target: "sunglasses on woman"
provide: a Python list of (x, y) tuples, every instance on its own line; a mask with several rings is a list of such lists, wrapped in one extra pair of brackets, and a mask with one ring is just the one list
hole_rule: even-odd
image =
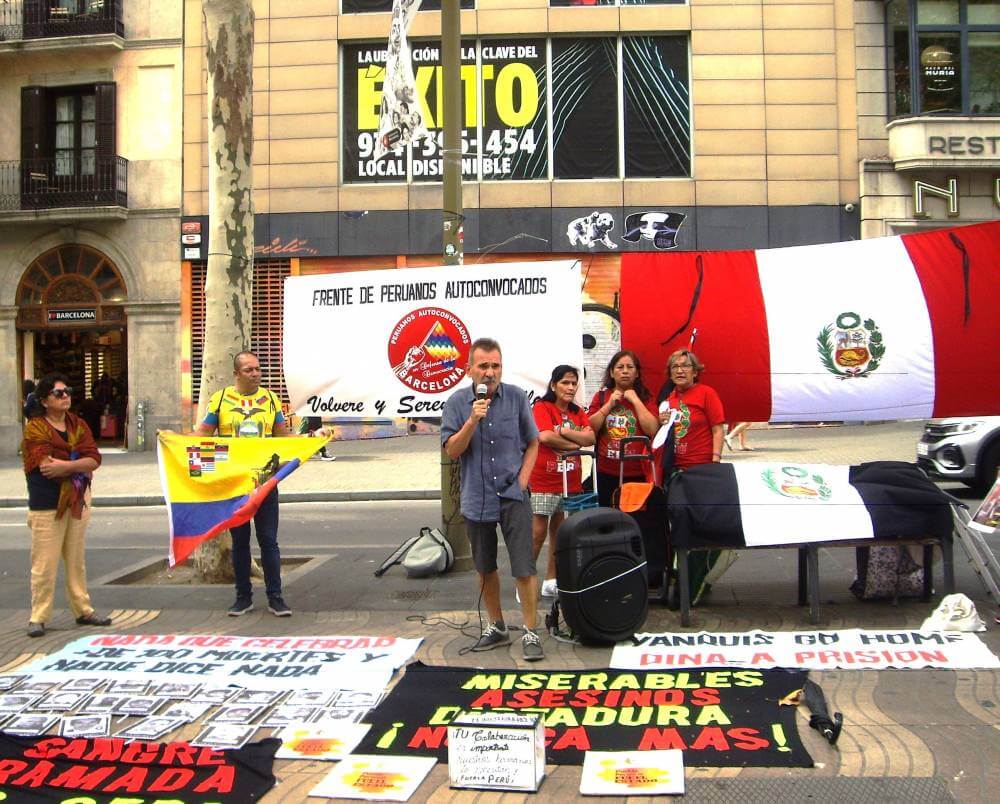
[(71, 397), (74, 390), (70, 387), (61, 388), (53, 389), (51, 393), (52, 396), (58, 399), (61, 399), (65, 397)]

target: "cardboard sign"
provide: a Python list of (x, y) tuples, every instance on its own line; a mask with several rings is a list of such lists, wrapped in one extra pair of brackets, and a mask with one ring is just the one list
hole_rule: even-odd
[(478, 712), (460, 716), (448, 726), (448, 761), (451, 787), (496, 790), (536, 791), (545, 773), (544, 729), (540, 718), (536, 715)]

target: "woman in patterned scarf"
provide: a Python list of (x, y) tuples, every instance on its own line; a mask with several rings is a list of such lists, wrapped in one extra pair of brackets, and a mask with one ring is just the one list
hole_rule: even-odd
[(44, 412), (26, 424), (22, 451), (28, 491), (28, 524), (32, 532), (31, 581), (31, 614), (27, 634), (31, 637), (42, 636), (53, 607), (53, 598), (60, 556), (64, 561), (67, 598), (79, 625), (110, 626), (111, 618), (98, 616), (92, 607), (87, 589), (84, 555), (84, 536), (90, 516), (90, 489), (92, 472), (101, 464), (101, 457), (88, 425), (70, 411), (72, 391), (63, 375), (51, 374), (40, 380), (35, 393)]

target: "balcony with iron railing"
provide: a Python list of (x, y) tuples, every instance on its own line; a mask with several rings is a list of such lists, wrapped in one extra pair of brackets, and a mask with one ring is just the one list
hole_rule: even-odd
[(71, 220), (83, 218), (122, 218), (127, 216), (128, 196), (128, 160), (118, 155), (80, 155), (20, 161), (0, 161), (0, 223), (42, 217), (59, 220)]
[(116, 38), (124, 39), (124, 27), (122, 7), (123, 0), (0, 0), (0, 52), (6, 49), (5, 43), (24, 43), (73, 37), (64, 44), (71, 45), (99, 42)]

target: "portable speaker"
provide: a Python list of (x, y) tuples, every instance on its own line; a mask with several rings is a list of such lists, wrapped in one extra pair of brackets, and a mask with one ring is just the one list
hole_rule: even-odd
[(606, 643), (619, 641), (633, 635), (645, 622), (648, 606), (642, 535), (634, 519), (618, 510), (609, 508), (593, 508), (571, 516), (560, 527), (557, 534), (556, 564), (559, 601), (567, 624), (585, 641)]

